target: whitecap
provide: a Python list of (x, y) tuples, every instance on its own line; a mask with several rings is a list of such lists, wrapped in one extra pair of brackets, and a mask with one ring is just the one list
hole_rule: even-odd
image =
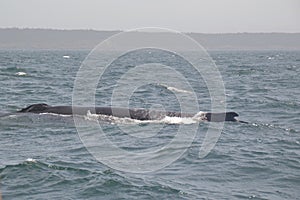
[(38, 162), (34, 159), (32, 158), (28, 158), (27, 157), (26, 162), (30, 162), (34, 163)]
[(192, 92), (190, 91), (181, 89), (174, 87), (163, 84), (157, 84), (167, 89), (168, 90), (175, 92), (183, 93), (187, 93), (192, 94)]
[(161, 120), (163, 123), (170, 124), (192, 124), (197, 123), (197, 120), (196, 120), (192, 118), (175, 117), (172, 117), (166, 116), (165, 118)]
[(55, 116), (66, 117), (70, 117), (70, 115), (63, 114), (51, 113), (39, 113), (39, 115), (48, 115)]
[(99, 117), (99, 115), (95, 114), (91, 114), (91, 112), (89, 109), (87, 112), (87, 115), (84, 116), (85, 121), (86, 120), (93, 121), (97, 121)]
[(174, 117), (166, 116), (160, 119), (146, 120), (142, 120), (134, 119), (126, 117), (118, 117), (106, 115), (96, 114), (92, 114), (89, 110), (86, 115), (84, 117), (85, 120), (90, 121), (97, 121), (99, 120), (108, 122), (112, 124), (121, 124), (126, 125), (139, 124), (192, 124), (197, 123), (201, 121), (204, 121), (203, 114), (199, 115), (199, 113), (203, 113), (205, 112), (201, 112), (197, 113), (194, 117)]
[(24, 72), (18, 72), (14, 75), (23, 76), (28, 75)]

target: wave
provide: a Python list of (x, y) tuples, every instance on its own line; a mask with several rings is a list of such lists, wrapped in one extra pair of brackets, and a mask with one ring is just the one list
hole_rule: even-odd
[(193, 92), (186, 90), (181, 89), (174, 87), (163, 84), (158, 84), (158, 86), (161, 86), (167, 89), (168, 90), (173, 92), (184, 93), (192, 94)]
[(18, 76), (24, 76), (28, 74), (25, 72), (20, 71), (14, 74)]
[(2, 118), (9, 117), (13, 117), (16, 115), (13, 113), (0, 113), (0, 117)]
[(276, 129), (281, 130), (285, 132), (294, 133), (299, 133), (300, 131), (296, 129), (292, 128), (288, 128), (277, 125), (265, 123), (251, 123), (250, 125), (254, 127), (264, 127), (272, 129)]
[(146, 181), (141, 177), (132, 177), (128, 176), (106, 167), (102, 168), (94, 168), (70, 167), (68, 162), (61, 165), (55, 164), (48, 164), (32, 158), (29, 158), (18, 164), (12, 165), (8, 165), (0, 169), (1, 178), (5, 179), (13, 174), (19, 174), (14, 180), (10, 179), (10, 182), (2, 182), (6, 192), (5, 195), (6, 198), (19, 196), (18, 197), (28, 198), (40, 196), (32, 194), (32, 190), (46, 191), (49, 196), (53, 195), (52, 191), (62, 191), (68, 188), (76, 188), (77, 193), (70, 193), (70, 199), (74, 199), (78, 195), (84, 198), (94, 196), (98, 198), (104, 194), (109, 196), (113, 195), (114, 199), (117, 198), (115, 194), (111, 192), (113, 188), (118, 188), (118, 194), (120, 197), (129, 192), (134, 196), (139, 195), (141, 191), (148, 197), (152, 199), (159, 193), (164, 193), (178, 198), (178, 196), (184, 195), (184, 192), (163, 182), (162, 183), (155, 181)]
[[(47, 169), (64, 170), (68, 170), (85, 171), (89, 171), (86, 169), (76, 168), (72, 167), (68, 167), (61, 165), (45, 163), (33, 158), (27, 158), (26, 160), (20, 163), (14, 164), (10, 164), (1, 166), (0, 170), (0, 174), (4, 172), (3, 171), (12, 169), (17, 168), (22, 168), (30, 166), (31, 168), (42, 169)], [(67, 164), (69, 163), (64, 163)]]

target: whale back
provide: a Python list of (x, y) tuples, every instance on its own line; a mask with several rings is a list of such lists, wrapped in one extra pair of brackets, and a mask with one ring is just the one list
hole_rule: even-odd
[(36, 113), (40, 113), (44, 111), (50, 107), (52, 107), (45, 103), (42, 103), (38, 104), (34, 104), (22, 109), (19, 111), (17, 112), (29, 112)]
[(233, 112), (228, 112), (224, 113), (206, 113), (205, 116), (208, 122), (209, 121), (214, 122), (231, 121), (238, 121), (234, 118), (240, 116), (237, 113)]
[[(156, 111), (139, 108), (130, 109), (126, 108), (99, 107), (83, 107), (61, 106), (50, 106), (44, 103), (34, 104), (20, 110), (19, 112), (26, 113), (24, 112), (39, 113), (51, 113), (69, 115), (74, 115), (72, 114), (81, 115), (86, 115), (89, 111), (93, 114), (99, 114), (118, 117), (122, 118), (126, 117), (139, 120), (146, 120), (161, 119), (166, 116), (173, 117), (192, 117), (195, 115), (190, 113), (166, 112)], [(234, 112), (224, 112), (222, 113), (204, 113), (203, 120), (206, 120), (210, 122), (236, 121), (244, 123), (248, 123), (246, 122), (235, 119), (240, 115)]]

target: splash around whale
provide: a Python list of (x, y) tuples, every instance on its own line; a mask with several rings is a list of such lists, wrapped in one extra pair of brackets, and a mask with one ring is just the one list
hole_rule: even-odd
[(167, 116), (170, 117), (190, 117), (188, 118), (194, 117), (197, 115), (202, 121), (217, 122), (229, 121), (246, 123), (235, 118), (239, 116), (236, 112), (226, 112), (216, 113), (204, 112), (200, 112), (200, 117), (198, 113), (186, 113), (167, 111), (151, 110), (140, 108), (133, 108), (127, 109), (129, 108), (107, 107), (87, 107), (65, 106), (51, 106), (44, 103), (38, 104), (33, 104), (29, 106), (18, 111), (18, 112), (23, 113), (47, 113), (67, 115), (86, 115), (89, 111), (91, 114), (95, 114), (111, 116), (123, 118), (129, 118), (139, 120), (154, 120), (161, 119)]

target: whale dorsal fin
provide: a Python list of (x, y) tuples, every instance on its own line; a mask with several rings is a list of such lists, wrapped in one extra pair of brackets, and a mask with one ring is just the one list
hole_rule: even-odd
[(19, 111), (17, 112), (28, 112), (39, 113), (45, 110), (50, 107), (49, 105), (44, 103), (39, 103), (41, 104), (34, 104), (22, 109)]

